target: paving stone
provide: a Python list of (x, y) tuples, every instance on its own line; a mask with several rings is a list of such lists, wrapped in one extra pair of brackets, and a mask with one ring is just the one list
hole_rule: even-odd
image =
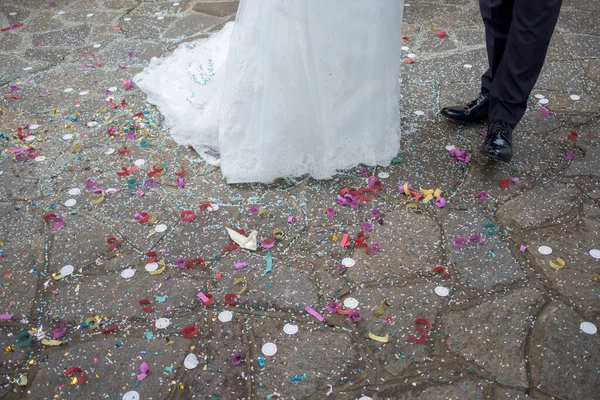
[(10, 32), (6, 33), (3, 33), (3, 39), (0, 43), (0, 52), (7, 52), (16, 51), (22, 41), (21, 36)]
[[(110, 336), (72, 345), (65, 349), (53, 352), (39, 362), (39, 369), (31, 386), (27, 388), (27, 399), (41, 399), (50, 398), (55, 395), (68, 398), (90, 398), (98, 396), (110, 398), (121, 398), (127, 391), (136, 390), (143, 398), (156, 397), (163, 398), (168, 395), (171, 384), (182, 364), (186, 351), (186, 342), (179, 340), (167, 345), (165, 340), (149, 341), (139, 335), (129, 338), (120, 338), (120, 347), (115, 346), (116, 340)], [(78, 365), (86, 374), (87, 385), (70, 385), (70, 379), (63, 376), (65, 369)], [(139, 367), (143, 362), (147, 363), (150, 369), (148, 376), (144, 381), (138, 382)]]
[(542, 303), (542, 292), (530, 289), (518, 289), (511, 293), (498, 295), (465, 311), (452, 311), (445, 317), (443, 330), (447, 336), (447, 341), (448, 348), (467, 360), (472, 361), (490, 373), (498, 383), (518, 388), (527, 387), (528, 381), (523, 354), (526, 339), (534, 317), (537, 313)]
[[(476, 400), (493, 399), (489, 384), (472, 379), (466, 379), (453, 382), (446, 382), (443, 386), (439, 385), (427, 387), (421, 387), (411, 388), (408, 393), (400, 393), (398, 399), (405, 400), (446, 399), (450, 398), (458, 400), (465, 399), (471, 399)], [(390, 390), (388, 396), (394, 396), (394, 391)]]
[(220, 21), (216, 18), (200, 14), (196, 14), (194, 15), (189, 15), (181, 18), (174, 22), (168, 30), (164, 33), (162, 37), (167, 39), (171, 38), (173, 39), (185, 37), (193, 35), (205, 30)]
[(570, 35), (566, 38), (576, 58), (596, 58), (600, 51), (600, 40), (597, 36), (589, 35)]
[[(125, 21), (120, 25), (122, 34), (123, 33), (126, 38), (134, 38), (150, 40), (159, 38), (161, 35), (169, 29), (170, 25), (176, 21), (176, 17), (169, 16), (163, 17), (162, 15), (158, 16), (142, 16), (132, 15), (130, 21)], [(163, 18), (160, 20), (157, 18), (159, 17)]]
[[(563, 304), (552, 302), (538, 319), (531, 339), (532, 347), (530, 358), (532, 379), (537, 388), (557, 397), (579, 399), (592, 399), (600, 387), (597, 379), (586, 379), (588, 370), (599, 363), (600, 347), (600, 341), (597, 334), (592, 336), (584, 333), (580, 330), (579, 325), (583, 321), (580, 316)], [(594, 322), (598, 326), (597, 318)]]
[(90, 33), (91, 29), (89, 25), (82, 24), (57, 31), (35, 34), (32, 37), (32, 43), (35, 47), (39, 45), (46, 46), (73, 46), (85, 44)]
[(240, 1), (222, 1), (220, 2), (200, 2), (194, 5), (193, 10), (197, 12), (218, 17), (223, 17), (227, 16), (236, 12)]
[[(357, 347), (346, 333), (328, 328), (316, 328), (312, 323), (308, 325), (299, 325), (299, 332), (294, 335), (289, 335), (283, 332), (284, 321), (278, 321), (270, 319), (258, 319), (254, 318), (250, 320), (253, 354), (262, 355), (261, 348), (265, 343), (275, 343), (277, 347), (277, 353), (271, 357), (263, 356), (265, 360), (265, 368), (255, 369), (256, 377), (256, 385), (255, 390), (259, 397), (266, 396), (276, 391), (283, 397), (298, 396), (305, 398), (312, 394), (319, 389), (326, 389), (327, 385), (331, 385), (334, 392), (343, 391), (346, 383), (352, 383), (359, 378), (364, 370), (364, 361), (360, 359), (360, 353)], [(289, 382), (291, 378), (298, 377), (306, 375), (306, 379)], [(327, 357), (322, 356), (326, 351)]]
[[(585, 218), (580, 218), (561, 225), (533, 232), (522, 239), (529, 249), (527, 253), (542, 275), (544, 281), (549, 282), (555, 290), (570, 300), (578, 312), (591, 318), (597, 318), (600, 314), (596, 306), (597, 296), (594, 280), (590, 277), (597, 271), (597, 261), (589, 253), (590, 249), (598, 248), (600, 222)], [(554, 269), (550, 266), (550, 262), (556, 263), (557, 258), (562, 258), (565, 262), (565, 268), (558, 270)], [(554, 252), (550, 255), (543, 255), (538, 252), (538, 247), (543, 245), (551, 247)]]
[[(25, 77), (42, 69), (45, 64), (35, 61), (31, 61), (12, 55), (0, 54), (0, 64), (4, 66), (0, 71), (0, 85), (4, 85), (11, 81), (14, 81), (20, 78)], [(27, 67), (31, 67), (34, 70), (26, 71), (23, 70)]]
[(561, 32), (580, 33), (587, 33), (595, 31), (596, 21), (598, 17), (598, 13), (585, 11), (586, 10), (567, 9), (563, 9), (560, 14), (558, 24), (558, 28)]
[(537, 82), (534, 90), (567, 91), (575, 93), (584, 91), (585, 85), (579, 76), (573, 74), (573, 70), (581, 68), (576, 61), (552, 61), (546, 63)]
[(498, 210), (497, 216), (503, 225), (507, 225), (520, 229), (525, 229), (537, 226), (559, 222), (561, 217), (580, 206), (582, 197), (582, 192), (573, 185), (567, 185), (556, 183), (552, 183), (538, 190), (527, 192), (502, 204)]
[[(507, 245), (500, 236), (493, 224), (492, 213), (480, 204), (465, 204), (463, 209), (443, 209), (441, 215), (445, 226), (446, 244), (450, 260), (457, 272), (457, 279), (468, 288), (485, 291), (512, 284), (522, 280), (524, 276), (520, 266), (513, 256)], [(454, 248), (453, 243), (456, 238), (464, 238), (468, 240), (473, 235), (480, 235), (485, 243), (479, 244), (468, 244), (459, 249)]]

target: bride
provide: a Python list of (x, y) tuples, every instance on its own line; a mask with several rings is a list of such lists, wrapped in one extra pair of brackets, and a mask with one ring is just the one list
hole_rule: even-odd
[[(399, 150), (399, 76), (401, 29), (403, 0), (241, 0), (236, 20), (209, 38), (183, 44), (165, 58), (152, 60), (149, 66), (133, 80), (164, 116), (173, 138), (178, 144), (192, 146), (209, 164), (219, 164), (228, 183), (257, 182), (269, 183), (278, 178), (298, 177), (307, 174), (317, 179), (330, 179), (338, 169), (347, 169), (359, 165), (388, 165)], [(211, 150), (217, 151), (220, 158), (211, 157)]]

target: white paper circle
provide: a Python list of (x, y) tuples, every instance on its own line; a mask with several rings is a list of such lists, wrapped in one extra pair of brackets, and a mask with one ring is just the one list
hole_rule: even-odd
[(67, 199), (69, 200), (65, 201), (64, 205), (68, 207), (72, 207), (73, 206), (78, 202), (74, 199)]
[(390, 174), (386, 172), (380, 172), (378, 175), (379, 178), (382, 179), (386, 179), (390, 177)]
[(107, 190), (106, 188), (106, 193), (113, 194), (118, 192), (119, 191), (115, 188), (108, 188)]
[(104, 154), (106, 155), (110, 155), (114, 153), (115, 151), (114, 149), (110, 148), (111, 149), (107, 149)]
[(153, 263), (149, 263), (145, 266), (145, 270), (149, 272), (156, 271), (158, 269), (159, 265), (158, 263), (154, 262)]
[(600, 259), (600, 249), (591, 249), (589, 253), (592, 257), (596, 259)]
[(401, 50), (406, 51), (408, 51), (410, 48), (407, 46), (403, 46), (402, 45)]
[(136, 271), (130, 268), (127, 268), (121, 272), (121, 276), (126, 279), (128, 279), (134, 276), (135, 272)]
[(62, 91), (65, 93), (69, 93), (73, 91), (73, 88), (66, 88)]
[(95, 15), (92, 13), (90, 13), (85, 16), (89, 18)]
[(86, 124), (86, 126), (92, 128), (90, 127), (94, 127), (98, 125), (97, 121), (91, 121)]
[(345, 307), (351, 309), (355, 309), (359, 304), (358, 300), (354, 298), (346, 298), (343, 303)]
[(12, 16), (13, 16), (18, 14), (15, 12), (10, 12), (9, 15)]
[(184, 360), (184, 366), (186, 369), (191, 370), (197, 367), (199, 363), (198, 359), (196, 355), (192, 353), (189, 353)]
[(89, 91), (80, 91), (79, 94), (80, 96), (84, 96), (89, 94)]
[(117, 90), (117, 87), (113, 86), (111, 87), (110, 88), (109, 86), (108, 91), (113, 92)]
[(363, 396), (358, 400), (373, 400), (373, 399), (367, 396)]
[(227, 322), (231, 321), (233, 317), (233, 313), (229, 311), (223, 311), (218, 315), (218, 319), (222, 322)]
[(351, 258), (344, 258), (341, 263), (345, 266), (348, 267), (352, 267), (357, 263)]
[(465, 64), (462, 66), (466, 69), (471, 69), (473, 66), (470, 64)]
[(170, 324), (170, 320), (167, 318), (159, 318), (155, 323), (155, 327), (158, 329), (163, 329), (167, 328)]
[(139, 400), (140, 398), (140, 396), (138, 392), (134, 391), (129, 391), (123, 395), (122, 400)]
[(289, 324), (285, 324), (283, 328), (283, 331), (287, 334), (292, 335), (297, 333), (298, 331), (298, 327), (297, 325)]
[(441, 286), (439, 286), (435, 288), (435, 293), (439, 296), (444, 297), (448, 296), (450, 292), (448, 288)]
[(61, 11), (57, 12), (58, 15), (62, 15), (65, 14), (65, 11)]
[(81, 192), (82, 191), (78, 188), (73, 188), (71, 189), (70, 189), (68, 193), (71, 195), (75, 196), (80, 194)]
[(585, 333), (591, 335), (593, 335), (597, 333), (597, 326), (590, 322), (582, 322), (580, 325), (580, 329)]
[(449, 145), (444, 148), (448, 151), (452, 151), (450, 150), (456, 149), (456, 147), (452, 145)]
[(36, 138), (35, 136), (31, 135), (29, 137), (28, 135), (25, 139), (26, 142), (30, 142), (35, 140)]
[(570, 96), (571, 100), (576, 101), (580, 100), (582, 98), (578, 95), (572, 95)]
[(177, 6), (181, 3), (176, 2), (176, 3), (171, 4), (174, 6)]
[(46, 157), (44, 156), (39, 156), (34, 159), (37, 162), (41, 162), (46, 160)]
[(23, 69), (24, 71), (28, 71), (34, 69), (31, 67), (24, 67)]
[(164, 20), (164, 16), (159, 16), (158, 15), (157, 20)]
[(59, 270), (60, 274), (64, 276), (71, 275), (74, 271), (74, 267), (71, 265), (65, 265)]
[(38, 124), (33, 124), (29, 126), (29, 129), (32, 130), (38, 129), (41, 126)]
[(417, 110), (419, 111), (415, 111), (414, 114), (418, 116), (423, 116), (425, 113), (423, 111)]
[(262, 347), (262, 353), (266, 356), (272, 356), (276, 354), (277, 352), (277, 346), (273, 343), (265, 343)]
[(409, 58), (412, 58), (416, 57), (416, 54), (412, 53), (410, 53), (406, 56)]
[(549, 100), (545, 98), (543, 98), (539, 100), (539, 104), (545, 105), (549, 103)]
[(536, 93), (535, 98), (539, 100), (540, 99), (546, 98), (545, 97), (545, 96), (541, 94), (537, 94)]
[(143, 159), (139, 159), (134, 162), (134, 165), (138, 166), (138, 167), (143, 165), (147, 162)]
[(123, 21), (131, 21), (131, 18), (127, 17), (123, 19), (125, 20)]
[(62, 136), (62, 139), (65, 140), (69, 140), (73, 139), (74, 135), (72, 134), (66, 134)]
[(547, 246), (540, 246), (538, 249), (539, 253), (543, 255), (548, 255), (552, 254), (553, 251), (552, 248), (551, 248)]
[(157, 233), (161, 233), (166, 231), (167, 229), (167, 225), (163, 224), (158, 224), (154, 229)]

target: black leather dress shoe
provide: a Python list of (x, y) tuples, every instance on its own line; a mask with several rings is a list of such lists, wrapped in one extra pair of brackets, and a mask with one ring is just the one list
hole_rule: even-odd
[(512, 127), (505, 122), (500, 120), (490, 122), (485, 140), (480, 149), (481, 154), (493, 159), (506, 162), (510, 161), (512, 157)]
[(477, 99), (465, 106), (445, 107), (440, 111), (441, 115), (452, 121), (459, 123), (475, 123), (488, 120), (489, 100), (489, 94), (481, 92)]

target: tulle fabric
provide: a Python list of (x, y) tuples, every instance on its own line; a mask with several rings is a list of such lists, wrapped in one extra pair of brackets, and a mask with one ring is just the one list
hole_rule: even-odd
[(339, 170), (360, 165), (388, 165), (399, 149), (399, 68), (403, 0), (241, 0), (236, 20), (209, 38), (181, 46), (172, 54), (161, 60), (153, 59), (148, 67), (133, 80), (148, 96), (148, 101), (156, 105), (164, 116), (173, 137), (179, 144), (192, 146), (211, 163), (218, 163), (204, 149), (211, 148), (219, 152), (221, 170), (229, 183), (252, 182), (270, 182), (278, 178), (296, 177), (308, 174), (317, 179), (331, 178)]

